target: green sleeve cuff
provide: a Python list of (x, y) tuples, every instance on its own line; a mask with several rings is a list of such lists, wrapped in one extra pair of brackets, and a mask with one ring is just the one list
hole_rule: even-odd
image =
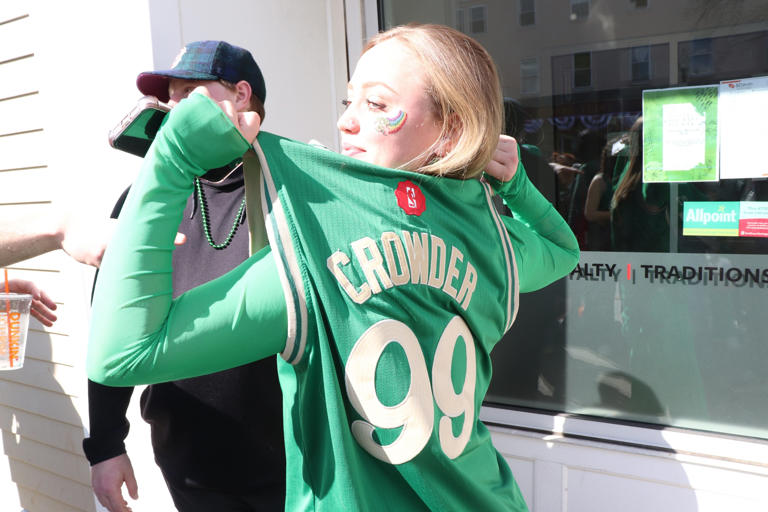
[(515, 198), (524, 186), (526, 181), (529, 181), (522, 165), (520, 163), (514, 177), (510, 181), (503, 182), (485, 173), (483, 177), (486, 182), (490, 184), (494, 191), (499, 195), (507, 202), (513, 202)]
[(219, 106), (211, 98), (199, 93), (192, 93), (189, 97), (183, 100), (169, 113), (167, 121), (163, 125), (153, 146), (153, 150), (179, 164), (180, 168), (191, 171), (198, 176), (210, 169), (221, 167), (240, 157), (251, 148), (251, 144), (247, 141)]
[(511, 180), (504, 182), (484, 173), (484, 178), (503, 200), (515, 217), (529, 224), (534, 224), (547, 214), (552, 205), (540, 193), (530, 181), (520, 158), (519, 148), (518, 151), (519, 163), (515, 174)]

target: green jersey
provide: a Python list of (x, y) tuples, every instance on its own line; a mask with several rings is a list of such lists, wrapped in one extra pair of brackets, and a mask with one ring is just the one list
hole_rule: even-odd
[[(294, 368), (281, 370), (282, 378), (294, 378), (297, 391), (288, 413), (294, 428), (288, 451), (288, 510), (382, 510), (393, 507), (397, 510), (525, 510), (525, 504), (506, 464), (496, 452), (478, 414), (491, 377), (490, 351), (514, 320), (518, 301), (515, 257), (507, 231), (493, 205), (490, 186), (479, 181), (461, 181), (387, 169), (263, 133), (258, 138), (266, 157), (264, 199), (272, 251), (276, 254), (289, 302), (289, 340), (282, 356)], [(318, 443), (318, 429), (327, 437)]]
[(490, 185), (476, 180), (460, 181), (377, 167), (266, 133), (259, 134), (263, 205), (270, 244), (230, 274), (172, 300), (168, 297), (169, 265), (175, 227), (194, 176), (241, 155), (249, 147), (213, 102), (195, 93), (172, 110), (127, 201), (114, 242), (106, 253), (96, 292), (88, 367), (91, 379), (111, 385), (130, 385), (191, 377), (280, 352), (279, 368), (285, 408), (287, 471), (287, 510), (526, 510), (524, 500), (505, 461), (495, 449), (478, 415), (491, 375), (490, 351), (515, 319), (518, 292), (539, 288), (569, 272), (578, 259), (577, 243), (562, 219), (529, 183), (521, 166), (513, 180), (503, 185), (491, 180), (508, 202), (516, 218), (501, 218), (492, 207)]

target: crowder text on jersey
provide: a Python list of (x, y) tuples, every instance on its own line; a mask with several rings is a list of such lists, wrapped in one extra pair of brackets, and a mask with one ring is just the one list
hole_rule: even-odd
[(381, 234), (380, 238), (383, 256), (375, 240), (369, 237), (364, 237), (350, 243), (351, 252), (366, 281), (357, 285), (352, 283), (342, 268), (350, 263), (350, 257), (339, 249), (327, 258), (327, 267), (337, 280), (342, 288), (355, 303), (362, 304), (372, 296), (382, 291), (382, 284), (385, 289), (410, 283), (426, 285), (440, 289), (460, 304), (463, 310), (467, 310), (477, 283), (477, 272), (470, 261), (464, 262), (463, 253), (454, 246), (448, 247), (442, 238), (424, 233), (402, 231), (402, 240), (395, 232), (389, 231)]

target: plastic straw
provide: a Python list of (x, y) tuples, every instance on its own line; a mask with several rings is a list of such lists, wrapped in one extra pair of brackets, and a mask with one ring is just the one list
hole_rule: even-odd
[[(11, 356), (11, 338), (10, 315), (10, 299), (6, 297), (6, 316), (7, 338), (8, 344), (9, 364), (12, 369), (13, 366), (13, 359)], [(9, 288), (8, 272), (7, 268), (4, 268), (4, 272), (5, 292), (6, 294), (10, 293)]]

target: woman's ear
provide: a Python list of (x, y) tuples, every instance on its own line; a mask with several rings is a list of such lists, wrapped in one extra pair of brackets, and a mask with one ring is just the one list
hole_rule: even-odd
[(453, 150), (462, 134), (463, 130), (463, 124), (456, 113), (452, 113), (447, 119), (445, 125), (445, 129), (441, 135), (437, 150), (438, 156), (441, 158)]
[(252, 89), (249, 83), (245, 80), (241, 80), (235, 84), (235, 91), (236, 95), (235, 100), (235, 109), (239, 112), (243, 112), (251, 110), (251, 101)]

